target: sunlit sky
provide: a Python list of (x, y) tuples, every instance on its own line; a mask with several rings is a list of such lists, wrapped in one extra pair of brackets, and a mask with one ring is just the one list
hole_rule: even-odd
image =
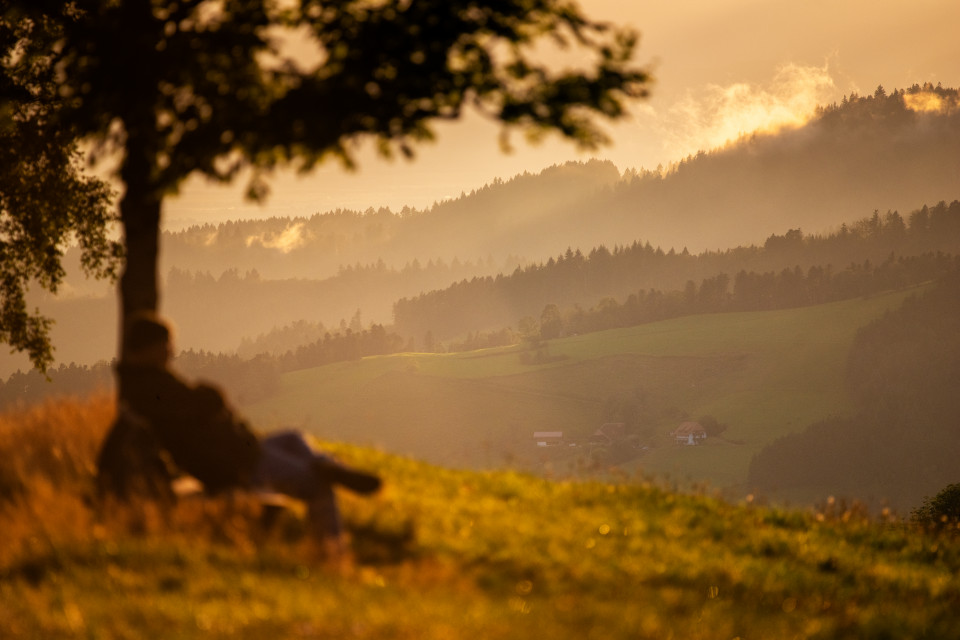
[(656, 3), (625, 0), (579, 0), (589, 16), (635, 27), (642, 34), (637, 61), (653, 71), (652, 97), (633, 104), (630, 117), (608, 128), (614, 144), (593, 152), (579, 152), (573, 145), (551, 138), (533, 147), (514, 134), (512, 154), (503, 154), (498, 143), (499, 127), (476, 116), (436, 126), (437, 141), (418, 147), (414, 161), (380, 159), (369, 147), (360, 146), (358, 171), (347, 172), (332, 162), (304, 177), (282, 172), (273, 176), (271, 197), (262, 206), (242, 200), (242, 181), (228, 187), (209, 185), (199, 178), (188, 181), (178, 196), (165, 201), (164, 226), (171, 230), (198, 223), (275, 216), (306, 216), (339, 208), (360, 209), (388, 207), (397, 212), (405, 205), (420, 209), (483, 186), (497, 177), (507, 179), (523, 171), (537, 172), (553, 164), (597, 157), (611, 160), (620, 168), (656, 168), (756, 129), (801, 122), (819, 104), (833, 102), (852, 92), (868, 95), (881, 83), (888, 91), (928, 81), (950, 87), (960, 86), (960, 0), (677, 0)]

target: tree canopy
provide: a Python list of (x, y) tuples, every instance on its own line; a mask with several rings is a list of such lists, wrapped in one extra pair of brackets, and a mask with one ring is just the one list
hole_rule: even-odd
[[(102, 232), (112, 219), (104, 184), (83, 175), (77, 162), (77, 142), (92, 144), (94, 158), (108, 155), (119, 160), (116, 173), (123, 190), (118, 206), (125, 248), (120, 291), (122, 313), (158, 308), (158, 235), (162, 200), (194, 172), (227, 182), (245, 167), (253, 169), (248, 195), (258, 199), (268, 192), (264, 175), (283, 163), (305, 171), (330, 156), (352, 166), (351, 141), (372, 138), (382, 153), (412, 155), (414, 144), (432, 138), (431, 121), (458, 118), (469, 108), (536, 138), (553, 130), (587, 148), (606, 141), (596, 119), (622, 117), (625, 100), (645, 95), (649, 75), (633, 61), (637, 33), (591, 20), (574, 4), (561, 0), (151, 0), (9, 0), (0, 14), (0, 134), (9, 140), (0, 189), (3, 276), (14, 268), (21, 279), (4, 278), (2, 339), (30, 352), (37, 367), (49, 362), (47, 324), (36, 314), (28, 324), (19, 312), (23, 290), (31, 278), (54, 290), (63, 238), (74, 232), (87, 249), (85, 261), (95, 275), (109, 275), (117, 253)], [(7, 247), (18, 243), (12, 230), (42, 209), (59, 212), (39, 234), (53, 244), (35, 243), (37, 251), (12, 254)], [(571, 70), (549, 63), (551, 46), (578, 53), (579, 67)], [(44, 149), (61, 157), (30, 156), (27, 134), (33, 132)], [(15, 195), (17, 182), (34, 185), (37, 196), (27, 202)], [(50, 180), (61, 180), (58, 189), (38, 188)], [(15, 255), (24, 255), (22, 267), (12, 267)]]

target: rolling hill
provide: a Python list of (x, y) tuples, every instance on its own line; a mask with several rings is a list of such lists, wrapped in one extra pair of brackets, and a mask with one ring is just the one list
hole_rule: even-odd
[[(571, 247), (587, 250), (602, 245), (613, 247), (644, 241), (659, 247), (697, 252), (757, 243), (788, 228), (801, 228), (808, 235), (835, 229), (878, 210), (908, 212), (921, 205), (960, 199), (960, 100), (957, 90), (927, 84), (868, 96), (851, 96), (839, 105), (825, 105), (801, 128), (744, 137), (726, 147), (697, 154), (664, 171), (620, 170), (608, 162), (570, 163), (500, 181), (424, 211), (334, 211), (299, 219), (277, 218), (199, 226), (163, 236), (163, 274), (179, 269), (179, 281), (236, 280), (255, 270), (258, 292), (269, 291), (260, 304), (276, 313), (276, 321), (256, 310), (230, 310), (229, 333), (214, 323), (196, 286), (178, 294), (175, 282), (164, 297), (166, 311), (182, 324), (183, 348), (222, 350), (235, 348), (239, 341), (298, 320), (320, 321), (330, 326), (360, 310), (364, 319), (385, 323), (395, 300), (475, 276), (486, 276), (549, 259)], [(32, 298), (29, 302), (55, 317), (54, 341), (61, 346), (57, 362), (87, 364), (114, 356), (115, 301), (102, 287), (71, 279), (65, 289), (75, 296), (61, 301)], [(25, 360), (0, 357), (0, 370), (8, 374), (25, 365)], [(75, 264), (76, 256), (68, 252), (67, 264)]]
[[(743, 496), (751, 489), (744, 484), (752, 456), (780, 437), (801, 430), (810, 423), (851, 408), (843, 383), (846, 357), (858, 329), (901, 303), (910, 292), (898, 292), (818, 306), (780, 311), (702, 315), (549, 341), (539, 365), (524, 364), (520, 346), (454, 354), (402, 354), (370, 358), (284, 374), (279, 394), (241, 409), (262, 430), (295, 425), (325, 438), (372, 445), (446, 466), (480, 468), (514, 466), (562, 476), (615, 465), (628, 472), (671, 477), (683, 484), (702, 482)], [(629, 427), (649, 449), (587, 447), (587, 440), (602, 423), (622, 419), (613, 408), (626, 403), (633, 405)], [(729, 427), (722, 435), (697, 448), (672, 445), (669, 433), (683, 420), (710, 414)], [(562, 431), (574, 447), (537, 448), (532, 438), (534, 431)]]
[(531, 262), (546, 260), (569, 247), (587, 249), (603, 244), (610, 247), (640, 240), (664, 247), (697, 252), (754, 244), (788, 228), (801, 228), (808, 233), (823, 232), (879, 210), (908, 211), (922, 204), (960, 199), (960, 93), (927, 83), (888, 93), (880, 87), (873, 95), (845, 97), (841, 104), (823, 105), (802, 127), (746, 135), (722, 148), (704, 150), (665, 169), (649, 171), (596, 160), (553, 166), (541, 172), (508, 177), (422, 211), (335, 211), (297, 219), (277, 218), (194, 227), (164, 236), (164, 265), (190, 270), (256, 269), (267, 278), (330, 277), (343, 265), (375, 263), (379, 258), (396, 269), (413, 260), (474, 260), (490, 256), (496, 264), (514, 255)]

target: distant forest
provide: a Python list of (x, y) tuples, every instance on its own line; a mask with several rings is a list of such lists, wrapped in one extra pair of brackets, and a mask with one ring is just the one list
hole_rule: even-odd
[(549, 220), (556, 210), (573, 202), (586, 201), (587, 206), (600, 189), (612, 187), (622, 176), (612, 163), (593, 160), (553, 166), (537, 174), (523, 173), (507, 180), (495, 179), (490, 184), (422, 211), (407, 207), (398, 213), (385, 208), (362, 211), (340, 210), (296, 218), (280, 217), (202, 225), (164, 233), (164, 264), (184, 270), (219, 273), (228, 265), (243, 271), (256, 269), (264, 279), (308, 278), (316, 280), (336, 276), (347, 265), (384, 265), (389, 269), (401, 269), (404, 265), (432, 261), (450, 265), (453, 270), (473, 265), (485, 270), (536, 255), (547, 255), (568, 242), (553, 243), (545, 254), (540, 236), (548, 235)]
[(352, 328), (356, 330), (370, 323), (388, 323), (392, 315), (392, 304), (397, 298), (448, 286), (451, 282), (481, 274), (494, 274), (505, 268), (500, 264), (454, 260), (449, 263), (439, 260), (413, 261), (398, 269), (389, 267), (381, 260), (374, 263), (342, 266), (336, 276), (320, 280), (295, 278), (266, 279), (256, 270), (244, 272), (234, 269), (224, 271), (217, 278), (208, 272), (190, 272), (176, 267), (167, 273), (165, 311), (176, 320), (179, 340), (186, 345), (202, 344), (215, 351), (232, 351), (247, 338), (303, 320), (337, 327), (337, 323), (350, 323), (353, 318), (359, 318)]
[[(527, 281), (553, 278), (532, 271), (560, 258), (575, 272), (576, 260), (567, 262), (566, 247), (586, 261), (596, 250), (596, 273), (606, 250), (615, 263), (625, 251), (645, 267), (622, 280), (597, 278), (595, 291), (575, 283), (541, 295), (534, 305), (519, 306), (498, 292), (495, 303), (506, 306), (481, 322), (427, 328), (420, 312), (400, 308), (403, 337), (422, 349), (505, 341), (505, 326), (520, 334), (519, 319), (537, 320), (547, 304), (589, 310), (609, 298), (623, 305), (631, 294), (680, 291), (726, 272), (732, 289), (740, 271), (762, 275), (800, 267), (808, 278), (810, 268), (832, 266), (835, 275), (854, 263), (880, 265), (893, 250), (898, 258), (928, 251), (958, 252), (949, 235), (921, 240), (907, 213), (922, 203), (951, 202), (960, 196), (960, 95), (957, 90), (926, 84), (888, 92), (881, 87), (868, 96), (852, 95), (819, 109), (803, 127), (746, 136), (722, 148), (698, 153), (666, 168), (619, 170), (607, 161), (569, 163), (499, 181), (423, 210), (334, 211), (305, 217), (236, 221), (164, 233), (161, 261), (165, 278), (163, 309), (178, 326), (178, 344), (187, 349), (238, 354), (242, 342), (304, 320), (339, 331), (359, 313), (362, 326), (393, 323), (395, 303), (483, 278), (510, 278), (519, 269)], [(103, 283), (92, 283), (70, 275), (59, 298), (32, 297), (28, 302), (56, 320), (53, 331), (57, 362), (91, 364), (116, 352), (110, 328), (117, 316), (114, 292)], [(875, 211), (890, 232), (890, 249), (845, 256), (840, 250), (814, 255), (806, 240), (837, 232), (837, 225)], [(785, 229), (802, 230), (803, 249), (797, 257), (765, 251), (768, 238), (795, 239)], [(894, 245), (896, 219), (887, 224), (890, 212), (901, 212), (917, 247)], [(0, 354), (2, 376), (26, 365), (22, 360)], [(664, 251), (669, 260), (645, 255), (647, 243)], [(67, 263), (77, 266), (77, 256), (68, 252)], [(586, 293), (580, 300), (571, 295), (579, 287)]]
[[(518, 269), (511, 275), (464, 280), (445, 289), (396, 302), (394, 325), (372, 324), (364, 328), (359, 311), (337, 328), (327, 329), (321, 322), (299, 321), (241, 342), (240, 355), (188, 350), (177, 356), (176, 367), (190, 377), (218, 382), (239, 402), (252, 402), (274, 393), (282, 373), (368, 356), (415, 350), (428, 351), (467, 350), (520, 343), (524, 339), (542, 340), (700, 313), (775, 309), (819, 304), (939, 280), (960, 269), (960, 200), (915, 210), (906, 220), (896, 212), (876, 213), (829, 235), (806, 236), (796, 229), (768, 237), (763, 246), (697, 254), (669, 252), (638, 242), (612, 251), (600, 246), (586, 255), (572, 250), (541, 264)], [(112, 380), (110, 364), (103, 362), (93, 366), (65, 365), (48, 372), (50, 383), (39, 372), (16, 373), (0, 384), (0, 404), (37, 400), (51, 394), (83, 394), (99, 388), (109, 388)], [(214, 303), (224, 296), (235, 297), (254, 307), (258, 304), (258, 292), (271, 288), (254, 276), (230, 275), (225, 288), (211, 278), (198, 280), (185, 274), (178, 277), (208, 288), (207, 298)], [(677, 282), (673, 289), (636, 288), (636, 283)], [(585, 307), (575, 300), (598, 299), (597, 304)], [(696, 281), (692, 278), (706, 272), (711, 274)], [(615, 298), (615, 291), (630, 292)]]
[[(241, 404), (255, 402), (270, 396), (279, 389), (280, 375), (284, 372), (320, 366), (327, 364), (400, 351), (404, 344), (398, 335), (388, 333), (382, 325), (374, 325), (367, 329), (354, 332), (351, 328), (331, 333), (327, 331), (321, 338), (287, 351), (278, 356), (265, 352), (246, 358), (237, 355), (188, 350), (180, 352), (173, 361), (173, 368), (189, 379), (204, 381), (226, 389), (231, 400)], [(91, 366), (71, 364), (49, 370), (45, 375), (35, 370), (14, 373), (5, 381), (0, 383), (0, 407), (31, 404), (52, 396), (85, 396), (99, 392), (113, 392), (113, 362), (102, 361)]]
[[(846, 495), (885, 496), (889, 506), (904, 514), (924, 498), (957, 481), (960, 450), (960, 394), (956, 393), (960, 374), (960, 273), (954, 272), (926, 294), (910, 297), (898, 310), (860, 329), (848, 359), (846, 383), (858, 407), (853, 415), (830, 418), (774, 442), (757, 455), (750, 466), (748, 486), (765, 493), (784, 492), (802, 488), (810, 492), (829, 486), (838, 499)], [(886, 506), (875, 501), (873, 507)]]
[[(645, 291), (676, 292), (726, 272), (733, 288), (739, 271), (761, 275), (799, 266), (807, 278), (810, 268), (832, 266), (835, 274), (855, 263), (877, 265), (888, 260), (889, 250), (849, 256), (807, 253), (784, 262), (764, 261), (767, 240), (791, 228), (804, 233), (802, 240), (837, 231), (837, 225), (876, 210), (885, 227), (889, 212), (904, 212), (904, 224), (915, 241), (919, 227), (906, 213), (922, 203), (951, 202), (960, 196), (960, 95), (957, 90), (926, 84), (888, 92), (879, 87), (869, 96), (852, 95), (819, 109), (806, 125), (772, 134), (749, 135), (720, 149), (698, 153), (670, 167), (619, 171), (609, 162), (570, 163), (492, 183), (425, 210), (338, 211), (301, 218), (275, 218), (200, 226), (164, 234), (161, 262), (166, 279), (163, 309), (178, 325), (178, 344), (187, 349), (237, 354), (242, 341), (304, 321), (339, 330), (359, 312), (362, 325), (394, 323), (394, 304), (479, 278), (508, 278), (519, 269), (528, 281), (538, 278), (531, 268), (566, 259), (566, 246), (587, 260), (593, 252), (630, 252), (639, 263), (648, 244), (672, 257), (622, 280), (598, 281), (598, 289), (577, 300), (566, 291), (549, 292), (532, 305), (495, 310), (500, 315), (482, 323), (426, 328), (417, 310), (403, 336), (421, 348), (450, 348), (454, 342), (480, 344), (505, 340), (504, 327), (520, 332), (519, 319), (537, 319), (549, 303), (565, 311), (575, 305), (588, 310), (608, 298), (625, 305), (628, 296)], [(61, 297), (50, 299), (34, 295), (27, 302), (53, 317), (57, 363), (94, 363), (116, 352), (111, 327), (117, 318), (115, 295), (108, 285), (77, 279), (78, 252), (68, 252), (69, 274)], [(942, 234), (921, 247), (891, 246), (897, 257), (935, 251), (957, 254), (953, 236)], [(0, 370), (5, 376), (26, 364), (19, 358), (1, 355)], [(735, 265), (717, 248), (743, 252)], [(499, 304), (514, 305), (500, 294)]]
[(957, 177), (960, 173), (960, 92), (929, 83), (889, 92), (880, 87), (871, 95), (848, 95), (839, 103), (820, 107), (806, 125), (773, 133), (748, 135), (720, 149), (702, 151), (668, 167), (626, 169), (622, 173), (611, 163), (597, 160), (553, 166), (537, 174), (528, 173), (497, 181), (426, 209), (337, 211), (296, 218), (274, 218), (203, 225), (164, 234), (164, 266), (217, 274), (226, 268), (257, 270), (264, 279), (327, 278), (338, 273), (342, 265), (383, 263), (392, 268), (425, 259), (470, 262), (491, 260), (499, 266), (512, 255), (531, 262), (544, 261), (566, 247), (610, 247), (644, 237), (666, 248), (687, 246), (692, 252), (760, 244), (766, 237), (790, 227), (820, 232), (873, 209), (906, 211), (922, 203), (959, 198)]
[(798, 229), (769, 237), (763, 246), (699, 253), (667, 251), (639, 242), (610, 250), (601, 245), (586, 255), (570, 249), (546, 262), (515, 270), (512, 274), (464, 280), (448, 288), (397, 301), (394, 306), (394, 329), (401, 335), (422, 340), (429, 333), (433, 342), (521, 324), (528, 330), (538, 322), (546, 338), (702, 312), (772, 309), (828, 302), (934, 279), (952, 267), (951, 255), (960, 254), (960, 201), (917, 209), (905, 220), (898, 212), (876, 213), (832, 234), (806, 236)]

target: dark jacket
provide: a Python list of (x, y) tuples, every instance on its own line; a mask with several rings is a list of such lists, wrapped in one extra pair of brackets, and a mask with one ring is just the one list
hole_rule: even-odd
[(246, 424), (236, 416), (226, 404), (220, 390), (208, 385), (189, 385), (168, 370), (149, 366), (120, 363), (117, 368), (121, 400), (131, 412), (143, 419), (151, 428), (157, 439), (179, 469), (197, 478), (208, 491), (219, 491), (227, 488), (248, 486), (254, 474), (260, 453), (258, 440)]

